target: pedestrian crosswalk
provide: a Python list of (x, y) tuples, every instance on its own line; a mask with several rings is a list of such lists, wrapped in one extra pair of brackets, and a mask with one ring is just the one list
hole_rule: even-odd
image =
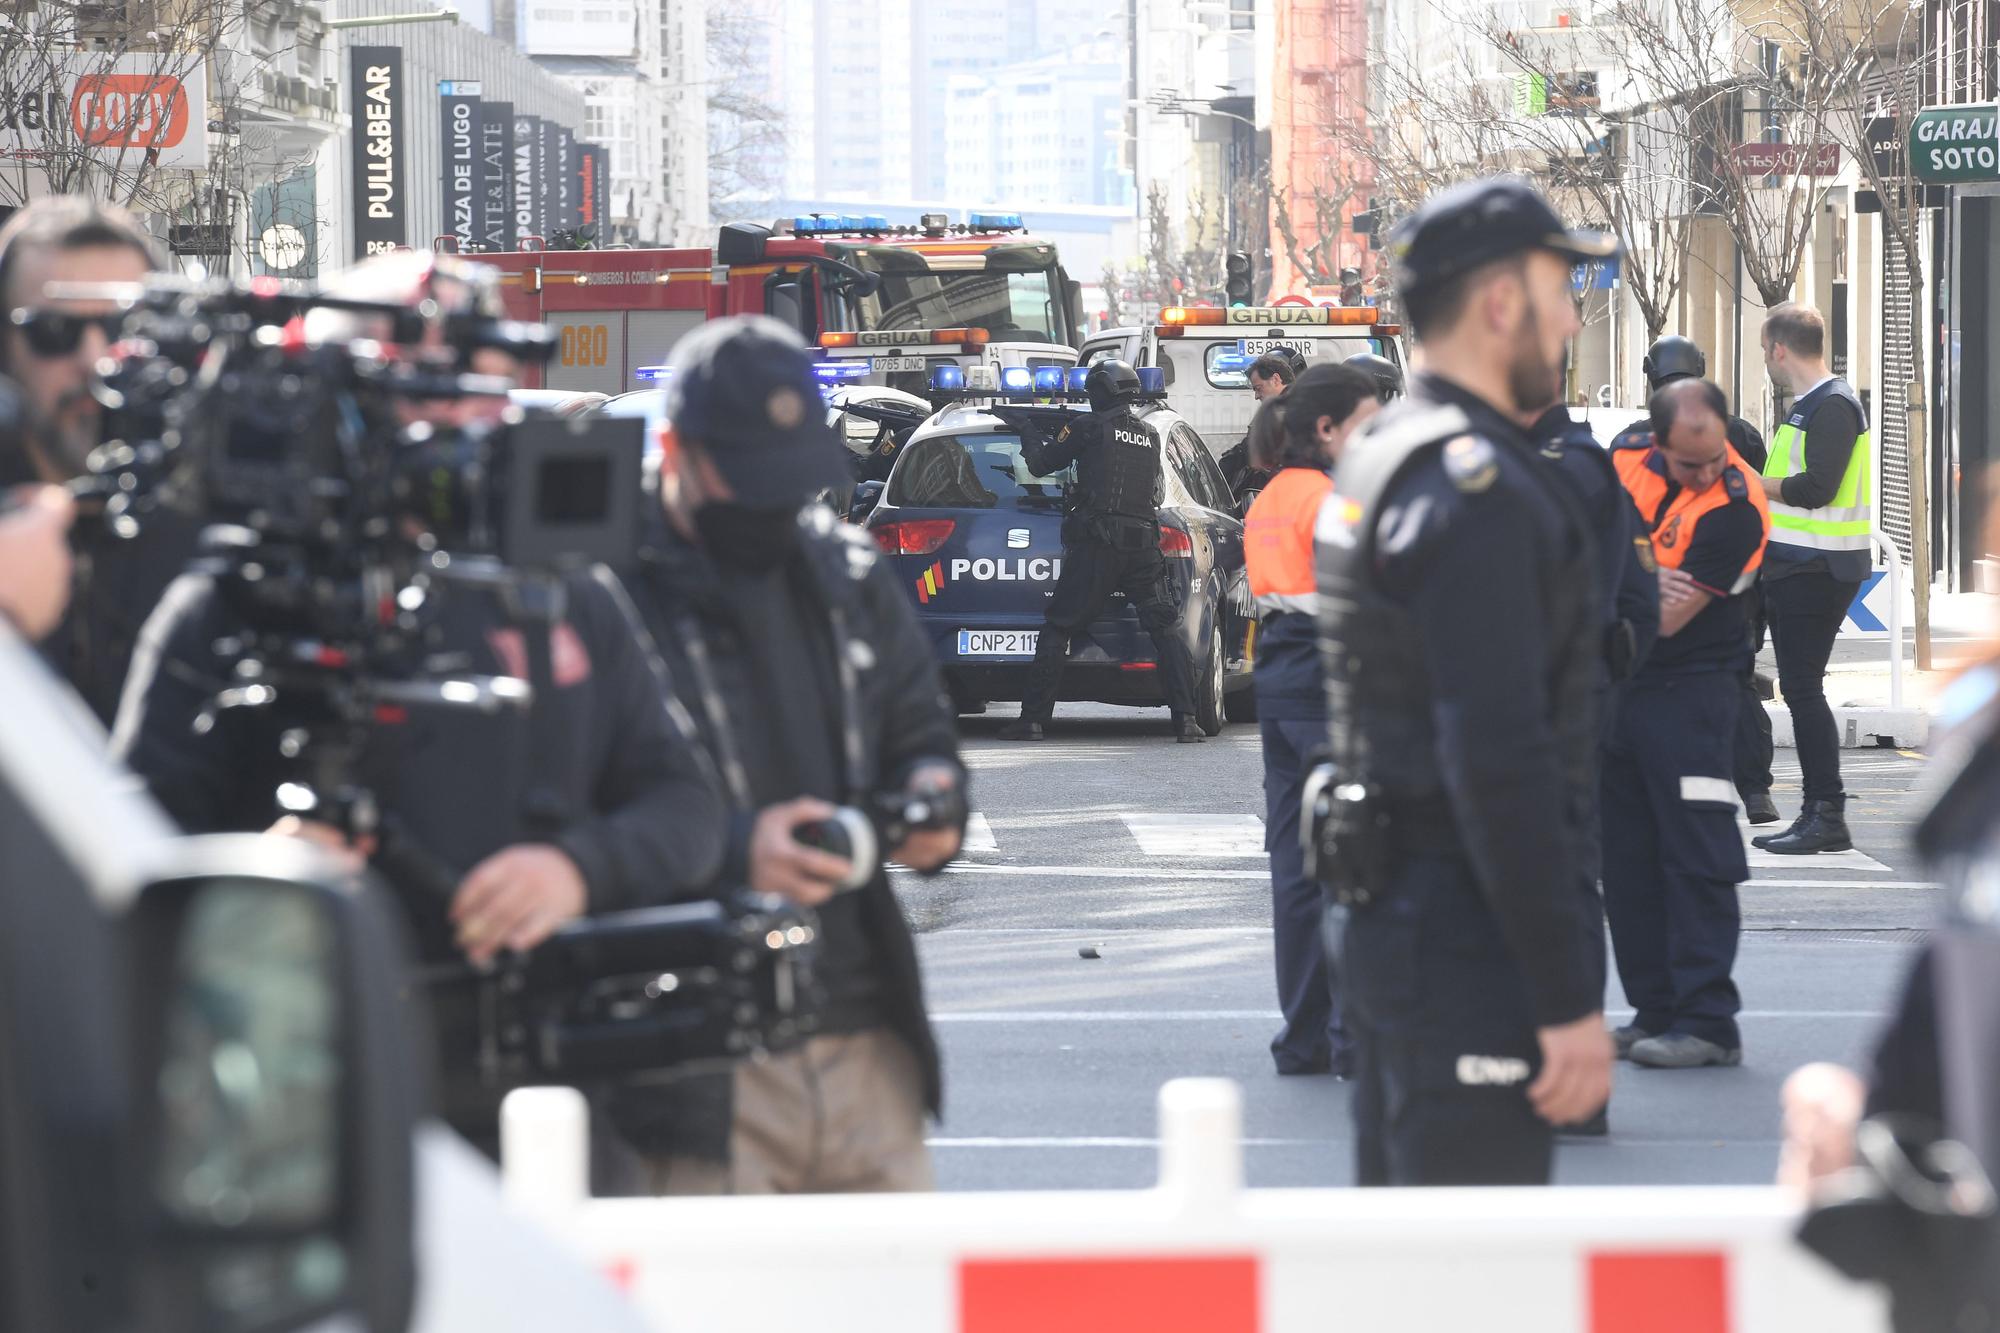
[[(1124, 812), (1104, 815), (1100, 824), (1121, 824), (1129, 841), (1122, 846), (1140, 857), (1168, 860), (1261, 859), (1265, 854), (1263, 818), (1250, 814), (1215, 814), (1191, 812)], [(1780, 824), (1755, 829), (1738, 821), (1752, 875), (1772, 871), (1889, 875), (1897, 873), (1889, 866), (1859, 850), (1802, 857), (1771, 853), (1750, 845), (1751, 836), (1783, 830)], [(982, 812), (970, 816), (963, 852), (966, 856), (990, 862), (1007, 854), (988, 816)], [(1050, 850), (1032, 821), (1020, 821), (1008, 829), (1014, 849), (1045, 856)], [(1073, 842), (1080, 834), (1071, 825), (1063, 836)], [(1099, 836), (1111, 835), (1115, 851), (1117, 836), (1100, 825)]]

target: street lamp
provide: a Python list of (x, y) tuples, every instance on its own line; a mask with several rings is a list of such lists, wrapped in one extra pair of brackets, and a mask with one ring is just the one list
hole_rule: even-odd
[(337, 30), (377, 26), (437, 22), (458, 23), (460, 15), (457, 9), (446, 8), (440, 10), (388, 15), (355, 17), (326, 20), (324, 26), (331, 30)]

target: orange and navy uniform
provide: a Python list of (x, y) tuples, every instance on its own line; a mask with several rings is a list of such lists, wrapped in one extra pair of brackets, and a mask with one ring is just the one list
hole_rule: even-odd
[(1260, 718), (1322, 718), (1325, 707), (1316, 631), (1317, 593), (1313, 536), (1319, 510), (1334, 488), (1330, 476), (1318, 469), (1295, 467), (1281, 469), (1259, 494), (1245, 518), (1245, 555), (1250, 587), (1259, 614), (1254, 680)]
[(1663, 454), (1655, 447), (1624, 447), (1613, 452), (1613, 461), (1649, 535), (1652, 558), (1657, 565), (1680, 570), (1715, 599), (1676, 635), (1658, 640), (1643, 670), (1654, 675), (1742, 668), (1750, 650), (1743, 594), (1749, 589), (1763, 560), (1770, 529), (1769, 503), (1756, 474), (1732, 446), (1719, 479), (1704, 491), (1694, 493), (1672, 480)]

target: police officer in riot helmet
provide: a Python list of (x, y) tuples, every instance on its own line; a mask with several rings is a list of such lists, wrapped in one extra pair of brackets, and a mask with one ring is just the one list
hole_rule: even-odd
[(1404, 381), (1402, 371), (1396, 363), (1376, 353), (1364, 352), (1346, 359), (1344, 363), (1368, 375), (1375, 383), (1377, 400), (1385, 404), (1403, 393)]
[(1055, 703), (1073, 635), (1093, 621), (1113, 592), (1122, 591), (1135, 609), (1154, 646), (1177, 740), (1186, 743), (1205, 739), (1195, 717), (1192, 656), (1180, 635), (1180, 614), (1161, 552), (1158, 513), (1164, 486), (1159, 439), (1132, 409), (1142, 391), (1138, 374), (1128, 362), (1107, 359), (1091, 367), (1085, 379), (1090, 413), (1076, 414), (1049, 439), (1032, 415), (996, 406), (994, 414), (1021, 433), (1023, 460), (1036, 476), (1051, 476), (1074, 464), (1077, 472), (1063, 529), (1064, 566), (1044, 617), (1019, 719), (1002, 730), (1004, 740), (1040, 740)]
[(1591, 695), (1604, 629), (1587, 519), (1561, 480), (1536, 457), (1526, 428), (1560, 395), (1563, 346), (1579, 327), (1568, 287), (1573, 263), (1616, 251), (1608, 237), (1571, 231), (1526, 182), (1504, 176), (1465, 183), (1432, 197), (1394, 237), (1397, 287), (1426, 359), (1405, 400), (1380, 414), (1361, 446), (1344, 451), (1316, 532), (1321, 647), (1325, 655), (1332, 781), (1315, 813), (1320, 875), (1334, 898), (1333, 943), (1357, 1055), (1357, 1179), (1364, 1184), (1546, 1184), (1552, 1164), (1553, 1127), (1590, 1118), (1608, 1098), (1613, 1051), (1603, 1020), (1602, 942), (1586, 903), (1588, 797), (1597, 735)]

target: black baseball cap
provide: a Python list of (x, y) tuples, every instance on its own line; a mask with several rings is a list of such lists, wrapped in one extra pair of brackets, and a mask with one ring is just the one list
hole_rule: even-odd
[(1396, 286), (1405, 294), (1425, 289), (1491, 261), (1527, 250), (1546, 249), (1577, 262), (1616, 256), (1619, 245), (1609, 234), (1567, 228), (1550, 204), (1528, 182), (1518, 177), (1502, 175), (1461, 183), (1435, 194), (1395, 229), (1391, 241)]
[(797, 333), (775, 319), (760, 315), (727, 317), (704, 323), (683, 337), (668, 355), (672, 372), (666, 392), (666, 415), (678, 439), (695, 445), (714, 461), (739, 503), (760, 509), (801, 505), (821, 490), (851, 484), (843, 449), (831, 425), (806, 344)]

